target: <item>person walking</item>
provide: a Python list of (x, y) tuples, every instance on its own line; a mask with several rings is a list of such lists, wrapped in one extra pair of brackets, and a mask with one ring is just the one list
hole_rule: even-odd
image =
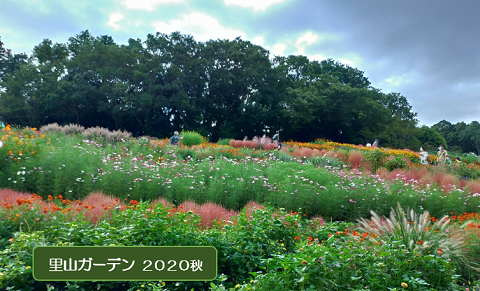
[(443, 144), (440, 144), (440, 145), (437, 152), (437, 163), (440, 165), (445, 165), (446, 161), (447, 161), (447, 157), (448, 153), (447, 152), (444, 148)]
[(184, 136), (179, 136), (179, 132), (177, 131), (175, 131), (173, 136), (170, 139), (170, 144), (176, 146), (180, 145), (179, 144), (179, 141), (184, 138), (182, 137)]

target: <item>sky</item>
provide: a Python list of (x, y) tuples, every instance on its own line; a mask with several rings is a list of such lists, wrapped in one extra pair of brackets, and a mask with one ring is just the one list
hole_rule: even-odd
[(12, 53), (32, 53), (32, 49), (44, 39), (59, 43), (68, 43), (68, 38), (88, 29), (93, 36), (109, 35), (119, 44), (126, 44), (129, 38), (145, 40), (148, 34), (179, 32), (192, 35), (197, 41), (203, 42), (213, 39), (234, 39), (239, 36), (270, 51), (271, 55), (305, 55), (311, 60), (333, 59), (363, 71), (374, 87), (385, 93), (395, 92), (405, 96), (418, 114), (420, 125), (430, 126), (444, 119), (452, 123), (480, 121), (480, 16), (480, 0), (453, 1), (449, 0), (423, 1), (406, 0), (400, 1), (369, 0), (173, 0), (3, 0), (0, 6), (0, 36), (6, 48), (12, 49)]

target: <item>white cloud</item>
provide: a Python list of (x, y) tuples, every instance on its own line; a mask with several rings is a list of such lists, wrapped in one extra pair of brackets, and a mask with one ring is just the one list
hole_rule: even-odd
[(123, 5), (130, 9), (136, 9), (152, 11), (153, 10), (159, 5), (165, 4), (176, 3), (181, 3), (185, 1), (186, 0), (123, 0)]
[(224, 0), (225, 5), (232, 5), (239, 6), (245, 8), (253, 8), (255, 11), (264, 10), (273, 5), (276, 4), (286, 1), (287, 0)]
[(170, 20), (168, 23), (164, 22), (154, 22), (153, 25), (158, 32), (164, 33), (168, 34), (175, 31), (179, 31), (183, 34), (190, 34), (194, 36), (197, 41), (206, 41), (214, 39), (232, 39), (239, 37), (245, 39), (245, 35), (242, 31), (228, 28), (221, 25), (217, 19), (202, 13), (197, 12), (183, 15), (181, 19)]
[(118, 22), (124, 18), (124, 16), (120, 13), (114, 13), (110, 15), (109, 20), (106, 24), (112, 27), (116, 30), (118, 30), (120, 27), (118, 23)]
[(265, 39), (261, 36), (257, 36), (253, 38), (251, 42), (257, 45), (262, 46), (264, 45), (265, 41)]
[(343, 64), (347, 65), (351, 67), (354, 67), (355, 61), (350, 59), (342, 58), (340, 58), (339, 62), (341, 62)]
[(326, 59), (328, 59), (322, 54), (317, 54), (313, 55), (310, 55), (306, 56), (308, 57), (310, 61), (316, 61), (320, 62)]
[(403, 85), (408, 84), (412, 82), (412, 79), (405, 75), (400, 75), (402, 76), (392, 76), (384, 80), (383, 82), (386, 87), (395, 88), (393, 87), (398, 87)]
[(318, 36), (313, 34), (310, 32), (308, 32), (297, 39), (295, 45), (298, 50), (298, 52), (297, 53), (302, 55), (305, 54), (305, 47), (317, 41), (319, 38)]
[(273, 46), (272, 49), (273, 54), (279, 56), (283, 56), (285, 51), (287, 47), (286, 45), (282, 43), (278, 43)]

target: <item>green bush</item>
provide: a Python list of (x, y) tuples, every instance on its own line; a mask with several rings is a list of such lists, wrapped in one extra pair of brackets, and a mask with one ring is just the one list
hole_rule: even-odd
[(364, 156), (365, 160), (370, 162), (372, 164), (373, 168), (373, 172), (376, 173), (376, 172), (379, 168), (384, 166), (387, 155), (383, 150), (374, 150), (370, 151), (367, 151)]
[(403, 155), (399, 155), (389, 160), (385, 163), (386, 168), (390, 171), (392, 171), (395, 169), (403, 169), (407, 167), (407, 162), (403, 160)]
[(479, 160), (478, 156), (472, 153), (468, 153), (470, 154), (465, 154), (465, 155), (461, 157), (462, 162), (468, 163), (472, 164), (479, 161)]
[(417, 256), (416, 252), (405, 252), (402, 244), (397, 241), (392, 241), (383, 245), (377, 245), (367, 248), (351, 241), (333, 236), (326, 244), (316, 244), (304, 243), (297, 252), (284, 255), (275, 254), (273, 258), (264, 260), (267, 266), (263, 272), (255, 274), (255, 280), (251, 280), (249, 284), (239, 286), (236, 290), (366, 290), (457, 290), (457, 277), (454, 264), (450, 264), (447, 260), (433, 254)]
[(323, 167), (327, 166), (334, 167), (343, 167), (344, 163), (332, 157), (323, 156), (321, 157), (313, 157), (307, 160), (308, 162), (317, 167)]
[(190, 147), (195, 145), (199, 145), (203, 142), (207, 140), (198, 133), (193, 131), (183, 131), (179, 134), (184, 137), (180, 141), (180, 143), (186, 146)]
[(229, 146), (230, 145), (230, 141), (233, 139), (230, 138), (222, 138), (224, 139), (219, 139), (217, 142), (218, 146), (219, 145)]

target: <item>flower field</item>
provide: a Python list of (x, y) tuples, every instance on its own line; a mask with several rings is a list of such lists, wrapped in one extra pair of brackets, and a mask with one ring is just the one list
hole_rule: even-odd
[[(114, 141), (97, 138), (86, 139), (82, 134), (66, 135), (60, 132), (42, 132), (32, 128), (18, 129), (7, 127), (0, 134), (5, 146), (0, 149), (0, 250), (0, 290), (11, 290), (315, 290), (478, 290), (476, 266), (480, 261), (479, 237), (480, 183), (474, 178), (479, 168), (475, 163), (437, 167), (433, 155), (428, 166), (418, 165), (418, 154), (408, 150), (376, 149), (318, 140), (314, 143), (287, 142), (282, 150), (263, 150), (237, 143), (235, 147), (203, 142), (199, 145), (171, 147), (167, 140), (129, 139)], [(124, 245), (211, 245), (218, 249), (218, 278), (212, 282), (41, 282), (33, 280), (31, 271), (32, 249), (38, 245)], [(390, 226), (380, 231), (386, 222)], [(377, 221), (369, 219), (377, 214)]]

